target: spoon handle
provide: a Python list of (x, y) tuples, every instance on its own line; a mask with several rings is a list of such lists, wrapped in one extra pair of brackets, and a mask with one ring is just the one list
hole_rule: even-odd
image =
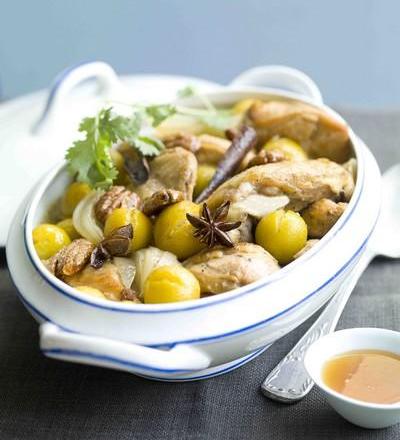
[(323, 336), (334, 330), (348, 300), (360, 277), (374, 256), (367, 250), (363, 254), (347, 280), (339, 287), (337, 292), (315, 322), (292, 349), (269, 374), (261, 385), (261, 389), (264, 395), (270, 399), (285, 403), (293, 403), (300, 400), (307, 395), (312, 388), (314, 384), (304, 367), (303, 360), (306, 352), (310, 345)]

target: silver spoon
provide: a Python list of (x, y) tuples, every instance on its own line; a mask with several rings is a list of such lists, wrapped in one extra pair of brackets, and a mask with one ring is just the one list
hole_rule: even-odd
[(400, 204), (399, 200), (400, 188), (400, 164), (396, 164), (383, 174), (383, 198), (380, 215), (375, 229), (366, 247), (365, 251), (357, 264), (347, 282), (341, 285), (333, 298), (315, 322), (293, 348), (270, 373), (262, 384), (261, 389), (265, 396), (274, 400), (286, 403), (293, 403), (300, 400), (309, 393), (314, 384), (304, 368), (303, 361), (305, 353), (310, 345), (319, 338), (333, 331), (352, 292), (362, 274), (373, 258), (379, 255), (391, 258), (400, 258)]

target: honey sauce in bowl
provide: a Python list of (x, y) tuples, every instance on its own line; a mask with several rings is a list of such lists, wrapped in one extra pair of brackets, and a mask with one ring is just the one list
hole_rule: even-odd
[(322, 378), (326, 385), (335, 391), (351, 398), (371, 403), (386, 404), (400, 403), (400, 356), (391, 352), (379, 350), (356, 350), (337, 355), (326, 361), (323, 367), (322, 374)]

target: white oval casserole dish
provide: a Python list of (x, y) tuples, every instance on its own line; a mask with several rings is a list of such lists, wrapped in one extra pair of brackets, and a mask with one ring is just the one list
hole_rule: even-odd
[[(45, 355), (65, 360), (124, 370), (153, 379), (181, 381), (207, 378), (236, 368), (265, 350), (269, 345), (295, 328), (320, 308), (346, 279), (362, 253), (375, 225), (380, 205), (380, 174), (375, 160), (366, 145), (349, 129), (358, 165), (358, 175), (354, 193), (347, 209), (337, 223), (321, 241), (302, 257), (270, 276), (250, 285), (222, 294), (194, 301), (161, 305), (128, 305), (89, 297), (75, 290), (54, 277), (46, 270), (34, 251), (31, 229), (44, 218), (51, 204), (58, 199), (70, 178), (63, 163), (48, 173), (20, 207), (10, 230), (7, 247), (7, 258), (10, 272), (24, 304), (41, 325), (41, 349)], [(342, 120), (334, 111), (319, 102), (318, 93), (308, 98), (295, 93), (244, 85), (241, 76), (237, 83), (206, 95), (216, 105), (227, 105), (247, 97), (258, 97), (265, 99), (299, 100), (318, 107)]]

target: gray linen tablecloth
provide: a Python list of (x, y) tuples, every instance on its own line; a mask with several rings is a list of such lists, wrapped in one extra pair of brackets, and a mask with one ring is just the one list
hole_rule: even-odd
[[(318, 390), (314, 389), (308, 397), (296, 405), (286, 406), (269, 401), (259, 392), (259, 386), (265, 376), (298, 339), (309, 326), (311, 320), (278, 342), (255, 360), (230, 374), (205, 381), (179, 384), (151, 382), (125, 373), (86, 366), (70, 364), (44, 358), (38, 350), (37, 326), (18, 300), (8, 274), (3, 254), (0, 272), (0, 439), (120, 439), (324, 439), (400, 439), (400, 426), (378, 431), (369, 431), (355, 427), (338, 416), (326, 403)], [(400, 262), (378, 259), (373, 262), (360, 281), (340, 321), (339, 328), (371, 326), (400, 330)], [(400, 159), (400, 112), (363, 112), (346, 110), (342, 112), (357, 132), (372, 148), (383, 170)]]

